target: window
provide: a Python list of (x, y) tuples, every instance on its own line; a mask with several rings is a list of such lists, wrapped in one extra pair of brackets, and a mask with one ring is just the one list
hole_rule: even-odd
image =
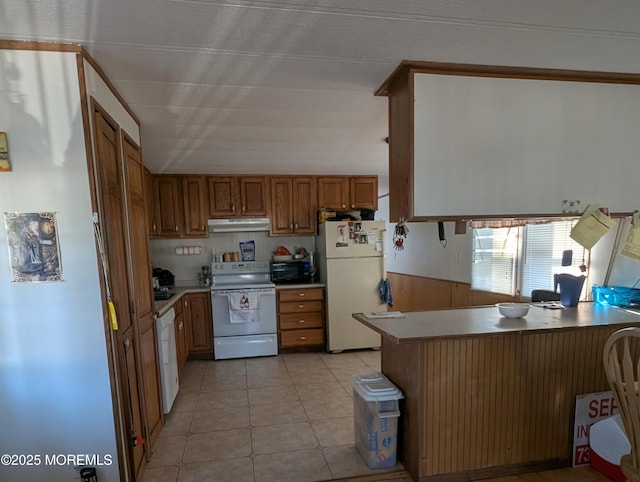
[(477, 290), (511, 295), (515, 295), (515, 272), (518, 249), (519, 227), (509, 227), (507, 228), (477, 228), (473, 230), (472, 284), (472, 289)]
[[(529, 297), (534, 289), (555, 290), (553, 275), (559, 273), (567, 273), (575, 275), (581, 275), (580, 265), (586, 265), (587, 250), (570, 238), (570, 232), (576, 221), (563, 221), (525, 226), (524, 247), (522, 262), (520, 290), (523, 296)], [(563, 256), (566, 262), (571, 263), (563, 266)]]
[[(567, 273), (579, 275), (581, 271), (580, 266), (587, 265), (587, 251), (570, 238), (569, 234), (576, 221), (558, 221), (542, 224), (529, 224), (521, 226), (490, 228), (480, 227), (473, 230), (472, 289), (504, 294), (513, 296), (520, 292), (523, 297), (529, 297), (534, 289), (554, 290), (553, 275), (557, 273)], [(562, 266), (564, 257), (565, 263), (570, 261), (570, 265)]]

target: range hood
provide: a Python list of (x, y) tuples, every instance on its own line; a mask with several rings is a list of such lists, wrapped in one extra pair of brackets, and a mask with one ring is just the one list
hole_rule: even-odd
[(229, 219), (208, 219), (208, 229), (210, 233), (248, 232), (263, 231), (269, 231), (270, 227), (270, 218), (231, 218)]

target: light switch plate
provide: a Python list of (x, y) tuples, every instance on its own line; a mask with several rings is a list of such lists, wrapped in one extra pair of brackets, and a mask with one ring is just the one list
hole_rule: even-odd
[(579, 214), (583, 211), (580, 200), (562, 200), (562, 207), (561, 212), (564, 214)]

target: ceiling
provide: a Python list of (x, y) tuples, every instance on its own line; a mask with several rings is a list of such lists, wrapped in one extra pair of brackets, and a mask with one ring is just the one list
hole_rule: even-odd
[(387, 99), (373, 94), (403, 59), (414, 60), (628, 72), (640, 73), (640, 3), (635, 0), (604, 1), (596, 0), (238, 0), (3, 0), (0, 4), (0, 38), (80, 43), (90, 53), (140, 120), (144, 161), (153, 173), (368, 174), (387, 175)]

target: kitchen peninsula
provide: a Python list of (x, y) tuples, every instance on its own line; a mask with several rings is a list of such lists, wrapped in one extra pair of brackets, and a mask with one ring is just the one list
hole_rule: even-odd
[(416, 481), (464, 481), (571, 465), (575, 403), (576, 395), (609, 390), (602, 364), (602, 353), (605, 341), (614, 331), (627, 326), (640, 326), (640, 312), (580, 302), (579, 307), (554, 310), (532, 305), (526, 317), (519, 319), (504, 319), (493, 306), (460, 309), (407, 312), (403, 318), (372, 319), (359, 312), (353, 317), (382, 335), (382, 371), (405, 395), (401, 408), (401, 426), (399, 430), (399, 458)]

